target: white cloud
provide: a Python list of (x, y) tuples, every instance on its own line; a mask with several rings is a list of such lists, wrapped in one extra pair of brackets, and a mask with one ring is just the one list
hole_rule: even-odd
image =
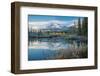
[(39, 21), (29, 22), (28, 25), (29, 23), (29, 28), (37, 29), (41, 29), (45, 28), (52, 23), (54, 25), (52, 26), (60, 27), (56, 24), (58, 24), (62, 26), (73, 26), (74, 24), (77, 20), (65, 21), (53, 20), (49, 21)]

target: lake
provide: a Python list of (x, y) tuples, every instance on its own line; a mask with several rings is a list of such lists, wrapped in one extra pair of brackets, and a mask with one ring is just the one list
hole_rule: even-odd
[(87, 45), (87, 41), (83, 40), (76, 39), (74, 40), (70, 40), (66, 39), (63, 37), (54, 37), (52, 38), (29, 38), (28, 47), (28, 59), (29, 61), (36, 60), (48, 60), (63, 59), (70, 59), (83, 58), (87, 58), (88, 56), (88, 52), (87, 47), (88, 49)]

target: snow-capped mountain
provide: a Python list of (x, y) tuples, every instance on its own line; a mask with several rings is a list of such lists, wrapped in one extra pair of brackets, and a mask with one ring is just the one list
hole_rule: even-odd
[(69, 27), (74, 26), (74, 21), (71, 21), (67, 22), (69, 21), (64, 21), (52, 20), (53, 21), (49, 21), (45, 22), (47, 21), (43, 22), (30, 22), (29, 25), (29, 29), (38, 29), (36, 30), (40, 29), (44, 29), (55, 30), (63, 30), (68, 28)]
[(46, 27), (46, 29), (57, 30), (67, 30), (69, 27), (74, 26), (74, 23), (70, 23), (70, 24), (66, 22), (67, 23), (62, 22), (64, 23), (60, 22), (54, 21), (56, 22), (52, 21), (54, 22), (49, 22)]
[(53, 22), (49, 23), (46, 27), (48, 29), (61, 29), (62, 27), (62, 25), (58, 23), (53, 23), (55, 22), (51, 23)]

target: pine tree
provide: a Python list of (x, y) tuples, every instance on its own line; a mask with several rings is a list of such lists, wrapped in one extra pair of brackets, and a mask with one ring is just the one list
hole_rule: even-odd
[(87, 36), (88, 32), (88, 19), (89, 18), (85, 17), (82, 22), (82, 35)]
[(78, 35), (81, 35), (81, 19), (79, 17), (78, 22)]

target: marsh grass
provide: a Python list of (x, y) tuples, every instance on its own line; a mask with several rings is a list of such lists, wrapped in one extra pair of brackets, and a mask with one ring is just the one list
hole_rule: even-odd
[(62, 49), (56, 50), (56, 54), (53, 56), (47, 57), (47, 59), (74, 59), (78, 58), (76, 59), (81, 58), (87, 58), (88, 56), (88, 54), (87, 47), (84, 47), (80, 48), (74, 48)]

